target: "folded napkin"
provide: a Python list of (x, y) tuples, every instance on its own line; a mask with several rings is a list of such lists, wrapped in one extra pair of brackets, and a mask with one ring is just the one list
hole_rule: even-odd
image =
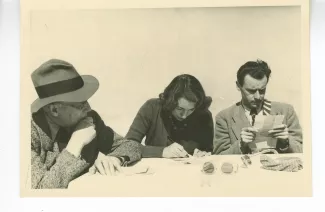
[(275, 160), (266, 155), (261, 155), (260, 157), (260, 161), (262, 165), (263, 170), (264, 169), (276, 171), (296, 172), (302, 169), (303, 169), (303, 163), (301, 159), (297, 157), (282, 157), (275, 159)]
[[(121, 167), (122, 171), (123, 172), (117, 173), (115, 174), (117, 175), (125, 176), (142, 175), (151, 175), (155, 173), (155, 170), (152, 168), (148, 166), (141, 166), (134, 165), (136, 166), (125, 167)], [(86, 175), (86, 176), (95, 175), (101, 175), (98, 171), (95, 173), (88, 172)], [(113, 176), (111, 175), (102, 175), (105, 176)]]

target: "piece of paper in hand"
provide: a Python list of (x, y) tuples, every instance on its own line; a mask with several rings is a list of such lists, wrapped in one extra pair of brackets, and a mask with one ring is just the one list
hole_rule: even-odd
[(275, 148), (277, 143), (276, 139), (270, 136), (268, 132), (273, 129), (274, 126), (281, 125), (283, 121), (284, 117), (283, 115), (269, 115), (267, 116), (258, 116), (258, 119), (255, 120), (256, 125), (255, 123), (254, 127), (258, 128), (258, 131), (256, 134), (255, 141), (250, 145), (254, 148), (253, 149), (257, 148), (260, 149), (271, 148)]
[(263, 127), (264, 123), (265, 116), (261, 115), (257, 115), (255, 118), (255, 121), (254, 128), (259, 129), (261, 129)]
[(256, 148), (258, 148), (260, 150), (269, 148), (272, 146), (269, 146), (268, 141), (264, 141), (256, 143)]
[[(258, 131), (263, 128), (265, 116), (261, 115), (258, 115), (255, 117), (255, 121), (254, 128), (258, 130)], [(259, 148), (256, 143), (257, 143), (256, 141), (254, 142), (252, 142), (247, 145), (251, 148), (249, 149), (256, 150), (254, 149)]]
[(282, 124), (284, 119), (284, 115), (276, 115), (275, 118), (273, 127), (275, 127)]
[(264, 123), (262, 130), (263, 131), (263, 135), (267, 136), (268, 135), (268, 131), (272, 129), (273, 129), (273, 125), (275, 120), (275, 116), (271, 115), (267, 116), (265, 116)]
[(255, 141), (257, 146), (257, 148), (261, 149), (266, 148), (275, 147), (276, 143), (274, 146), (274, 140), (271, 136), (270, 138), (268, 131), (272, 129), (273, 129), (273, 125), (275, 118), (274, 116), (265, 116), (263, 127), (260, 129), (258, 131), (256, 135)]

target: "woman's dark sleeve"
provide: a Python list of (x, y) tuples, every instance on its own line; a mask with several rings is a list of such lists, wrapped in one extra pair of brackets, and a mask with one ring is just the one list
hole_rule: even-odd
[(199, 150), (204, 151), (211, 152), (213, 149), (213, 143), (214, 129), (213, 118), (211, 112), (207, 110), (202, 116), (199, 120), (197, 127), (197, 131), (195, 137), (196, 140), (199, 144)]
[[(146, 136), (152, 123), (151, 122), (153, 114), (153, 106), (151, 102), (151, 100), (148, 100), (140, 109), (137, 114), (133, 121), (133, 122), (126, 136), (126, 139), (132, 140), (141, 143), (143, 138)], [(162, 157), (162, 155), (164, 147), (158, 146), (151, 146), (143, 145), (141, 146), (142, 150), (142, 157), (147, 158), (158, 158)]]
[(199, 149), (199, 150), (208, 152), (212, 152), (213, 148), (213, 147), (214, 125), (212, 115), (210, 111), (204, 111), (197, 115), (192, 121), (194, 122), (189, 132), (188, 139), (179, 141), (179, 142), (189, 154), (193, 154), (195, 149)]

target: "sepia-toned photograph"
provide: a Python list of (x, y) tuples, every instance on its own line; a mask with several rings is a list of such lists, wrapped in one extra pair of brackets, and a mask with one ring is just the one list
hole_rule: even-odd
[(309, 0), (257, 3), (253, 1), (235, 1), (196, 5), (192, 3), (174, 4), (169, 1), (165, 5), (150, 3), (123, 5), (102, 5), (96, 1), (88, 6), (69, 3), (64, 7), (24, 2), (22, 6), (21, 21), (21, 166), (21, 197), (146, 197), (183, 197), (292, 196), (312, 196), (311, 165), (311, 147), (309, 37)]

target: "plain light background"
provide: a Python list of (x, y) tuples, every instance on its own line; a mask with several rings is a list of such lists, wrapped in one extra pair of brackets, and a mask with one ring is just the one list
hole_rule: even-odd
[[(51, 58), (63, 59), (73, 64), (81, 74), (92, 74), (100, 80), (100, 87), (98, 91), (90, 100), (92, 107), (99, 112), (105, 122), (120, 134), (125, 135), (137, 112), (141, 106), (147, 99), (157, 97), (175, 76), (185, 73), (192, 74), (200, 80), (207, 94), (213, 98), (213, 103), (210, 109), (214, 116), (219, 112), (240, 100), (240, 94), (236, 89), (235, 83), (237, 71), (241, 65), (250, 60), (262, 59), (270, 65), (272, 73), (266, 97), (274, 101), (282, 101), (293, 105), (298, 115), (302, 114), (301, 85), (300, 7), (248, 7), (244, 8), (189, 8), (167, 9), (140, 9), (57, 11), (32, 11), (31, 16), (31, 53), (29, 59), (30, 73), (42, 63)], [(33, 86), (30, 80), (29, 90), (37, 97)]]
[(2, 118), (7, 121), (0, 122), (1, 128), (1, 132), (8, 132), (2, 134), (2, 139), (7, 142), (2, 143), (0, 150), (0, 157), (3, 162), (2, 172), (0, 176), (1, 192), (0, 190), (1, 202), (0, 207), (2, 211), (30, 211), (34, 212), (42, 211), (46, 212), (53, 211), (73, 211), (77, 209), (80, 211), (101, 210), (106, 211), (108, 205), (112, 208), (119, 210), (131, 211), (151, 211), (151, 207), (143, 207), (143, 203), (149, 206), (159, 205), (156, 211), (178, 211), (183, 210), (192, 211), (212, 209), (216, 209), (216, 204), (219, 211), (262, 211), (300, 211), (304, 211), (313, 209), (313, 207), (320, 207), (322, 212), (323, 204), (318, 205), (318, 203), (322, 203), (324, 199), (324, 184), (323, 153), (324, 146), (323, 137), (323, 120), (324, 116), (323, 109), (323, 94), (324, 64), (323, 66), (325, 44), (324, 40), (325, 34), (324, 26), (325, 18), (325, 5), (323, 0), (315, 0), (311, 1), (311, 71), (312, 82), (311, 86), (312, 94), (313, 146), (313, 176), (314, 198), (283, 199), (277, 198), (220, 198), (218, 199), (214, 198), (170, 199), (158, 199), (138, 198), (128, 199), (126, 205), (124, 198), (105, 199), (91, 198), (84, 198), (80, 199), (74, 198), (67, 198), (63, 199), (53, 198), (43, 198), (23, 199), (19, 198), (19, 150), (19, 109), (19, 72), (20, 74), (19, 65), (20, 60), (19, 51), (19, 0), (8, 1), (3, 0), (0, 5), (0, 60), (2, 65), (0, 71), (1, 73), (5, 73), (8, 80), (3, 80), (0, 84), (0, 93), (3, 100), (8, 104), (0, 104), (0, 108), (2, 112)]

